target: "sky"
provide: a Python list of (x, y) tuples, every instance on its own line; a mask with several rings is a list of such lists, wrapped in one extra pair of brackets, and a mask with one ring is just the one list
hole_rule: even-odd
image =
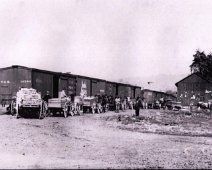
[(190, 73), (189, 65), (191, 64), (194, 52), (198, 49), (203, 50), (207, 53), (212, 52), (212, 1), (202, 0), (197, 1), (193, 0), (126, 0), (0, 0), (0, 67), (5, 67), (13, 65), (18, 65), (61, 72), (69, 72), (76, 74), (106, 79), (118, 79), (128, 77), (138, 77), (165, 74), (185, 74)]

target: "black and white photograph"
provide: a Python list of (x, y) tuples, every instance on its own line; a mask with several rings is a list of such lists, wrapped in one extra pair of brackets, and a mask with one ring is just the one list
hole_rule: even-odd
[(0, 169), (212, 169), (212, 0), (85, 0), (0, 0)]

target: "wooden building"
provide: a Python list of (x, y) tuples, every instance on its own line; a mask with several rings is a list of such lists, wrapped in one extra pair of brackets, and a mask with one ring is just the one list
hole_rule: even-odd
[(183, 105), (190, 105), (190, 103), (191, 101), (195, 103), (196, 103), (199, 101), (207, 102), (208, 100), (212, 98), (212, 92), (211, 94), (212, 88), (212, 79), (210, 80), (205, 78), (198, 73), (192, 73), (175, 84), (177, 87), (177, 96), (179, 102), (180, 100)]

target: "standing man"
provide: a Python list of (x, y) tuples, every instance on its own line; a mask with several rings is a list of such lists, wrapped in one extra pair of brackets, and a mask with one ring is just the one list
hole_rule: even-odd
[[(44, 103), (43, 103), (46, 110), (48, 110), (48, 100), (52, 98), (49, 92), (50, 91), (47, 91), (45, 96), (43, 97)], [(49, 110), (46, 114), (46, 117), (49, 113)]]
[(119, 112), (120, 102), (120, 98), (117, 96), (115, 99), (115, 112), (118, 113)]
[(101, 105), (102, 103), (103, 113), (107, 112), (106, 111), (106, 96), (104, 95), (103, 94), (102, 99), (101, 103), (102, 101)]
[(44, 95), (43, 100), (47, 103), (48, 103), (48, 99), (51, 99), (52, 98), (50, 94), (49, 95), (49, 91), (47, 91), (45, 97)]
[(141, 101), (139, 97), (137, 97), (135, 103), (135, 115), (138, 116), (139, 116), (139, 112), (141, 107)]

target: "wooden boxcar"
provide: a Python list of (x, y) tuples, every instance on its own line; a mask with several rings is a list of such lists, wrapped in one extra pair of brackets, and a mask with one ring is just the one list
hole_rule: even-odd
[(127, 86), (124, 85), (126, 84), (123, 84), (119, 83), (118, 86), (118, 96), (121, 97), (121, 98), (126, 96), (126, 93), (127, 89), (126, 91)]
[(135, 95), (134, 93), (134, 98), (139, 97), (141, 97), (141, 87), (137, 86), (134, 86), (135, 92), (134, 91)]
[(112, 82), (96, 78), (93, 78), (79, 75), (75, 75), (67, 73), (56, 72), (38, 69), (34, 68), (30, 68), (22, 66), (15, 65), (13, 66), (0, 69), (0, 102), (3, 99), (8, 100), (12, 98), (12, 96), (16, 94), (20, 87), (33, 88), (40, 92), (42, 97), (46, 94), (46, 91), (49, 91), (51, 96), (55, 98), (59, 96), (59, 91), (65, 90), (67, 95), (78, 96), (83, 93), (89, 96), (94, 96), (98, 94), (102, 95), (104, 94), (108, 95), (124, 97), (124, 96), (134, 98), (140, 94), (140, 87), (122, 83)]
[(106, 93), (106, 80), (99, 79), (95, 78), (91, 78), (91, 94), (92, 96), (99, 95), (105, 95)]
[(17, 91), (18, 91), (20, 87), (33, 88), (40, 92), (43, 97), (46, 93), (46, 91), (49, 91), (51, 96), (56, 97), (58, 97), (58, 93), (60, 89), (63, 82), (62, 83), (62, 79), (60, 85), (60, 78), (62, 74), (62, 73), (43, 70), (14, 65), (14, 66), (9, 67), (1, 69), (0, 70), (0, 80), (1, 84), (0, 93), (0, 100), (5, 99), (11, 99), (13, 95), (15, 95)]
[(173, 95), (165, 93), (165, 92), (151, 90), (147, 89), (143, 89), (142, 91), (141, 89), (141, 96), (144, 100), (146, 103), (151, 104), (158, 100), (161, 100), (159, 99), (164, 98), (165, 100), (169, 100), (167, 99), (171, 100), (176, 101), (177, 97)]
[(91, 79), (89, 77), (77, 75), (76, 78), (76, 95), (79, 96), (81, 95), (79, 94), (85, 94), (83, 95), (91, 96)]
[(108, 81), (106, 83), (106, 95), (115, 97), (117, 94), (117, 83)]
[(60, 91), (64, 90), (68, 96), (76, 96), (76, 76), (66, 73), (64, 74), (61, 76), (60, 75), (59, 82), (59, 91)]
[(0, 102), (2, 99), (9, 100), (13, 97), (12, 96), (16, 94), (16, 93), (19, 89), (19, 87), (25, 87), (29, 88), (32, 87), (31, 74), (31, 69), (25, 68), (27, 67), (11, 66), (13, 67), (8, 67), (0, 69)]
[[(55, 85), (56, 85), (58, 89), (58, 81), (56, 84), (55, 75), (51, 73), (39, 70), (32, 70), (32, 81), (31, 79), (32, 83), (32, 87), (37, 90), (37, 91), (41, 93), (42, 97), (43, 96), (45, 95), (47, 91), (49, 91), (51, 96), (56, 97), (58, 97), (58, 93), (56, 91), (57, 89), (55, 89)], [(58, 76), (56, 76), (57, 77), (58, 79)]]
[(118, 96), (121, 97), (130, 97), (134, 98), (134, 93), (132, 96), (132, 92), (133, 93), (135, 92), (133, 91), (131, 86), (128, 84), (119, 83), (118, 86)]

